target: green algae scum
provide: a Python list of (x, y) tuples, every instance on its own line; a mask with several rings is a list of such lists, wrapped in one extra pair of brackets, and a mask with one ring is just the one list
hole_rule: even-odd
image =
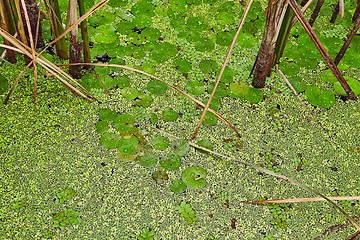
[[(220, 240), (325, 239), (347, 240), (357, 231), (339, 211), (326, 201), (296, 202), (262, 205), (249, 204), (248, 202), (269, 199), (313, 198), (318, 195), (251, 167), (264, 168), (297, 181), (327, 196), (360, 196), (360, 110), (360, 102), (345, 100), (346, 94), (328, 70), (300, 25), (295, 25), (284, 53), (285, 58), (279, 65), (293, 86), (308, 105), (303, 106), (276, 72), (270, 76), (264, 89), (252, 88), (249, 75), (259, 47), (263, 30), (266, 1), (255, 1), (252, 7), (210, 106), (236, 127), (241, 137), (213, 113), (208, 112), (196, 138), (192, 140), (192, 134), (203, 111), (203, 107), (173, 89), (178, 88), (206, 104), (213, 89), (223, 61), (245, 7), (237, 1), (206, 0), (132, 1), (110, 0), (107, 5), (97, 11), (88, 19), (90, 40), (95, 44), (91, 53), (95, 60), (107, 56), (112, 64), (126, 65), (156, 76), (158, 79), (121, 68), (96, 66), (78, 81), (100, 101), (90, 103), (73, 95), (52, 76), (45, 77), (45, 71), (40, 68), (37, 103), (33, 104), (32, 89), (34, 76), (29, 70), (12, 93), (8, 106), (0, 104), (0, 239), (9, 240), (20, 239), (112, 239), (119, 240), (142, 239)], [(330, 3), (322, 7), (324, 12), (314, 26), (332, 57), (338, 51), (351, 23), (351, 12), (346, 12), (344, 19), (331, 26), (327, 14), (333, 10)], [(359, 95), (359, 65), (360, 38), (356, 36), (339, 67), (354, 92)], [(4, 100), (10, 85), (26, 65), (20, 61), (14, 65), (4, 62), (0, 67), (0, 100)], [(360, 204), (357, 200), (335, 201), (348, 214), (359, 222)], [(352, 12), (357, 5), (353, 0), (344, 3)], [(60, 1), (62, 10), (66, 13), (67, 1)], [(88, 9), (98, 1), (92, 0), (87, 3)], [(212, 151), (195, 148), (193, 143)], [(49, 24), (45, 18), (43, 25)]]

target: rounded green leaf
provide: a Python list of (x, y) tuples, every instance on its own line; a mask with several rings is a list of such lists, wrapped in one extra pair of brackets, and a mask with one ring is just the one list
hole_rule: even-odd
[(123, 155), (135, 155), (133, 154), (137, 153), (138, 147), (137, 149), (138, 143), (138, 139), (134, 136), (130, 136), (132, 137), (128, 139), (122, 138), (119, 141), (118, 139), (117, 148)]
[(152, 153), (146, 153), (146, 154), (140, 157), (139, 160), (140, 165), (144, 166), (145, 167), (149, 167), (149, 168), (153, 167), (157, 164), (158, 160), (158, 157)]
[(152, 179), (156, 181), (158, 183), (156, 184), (161, 184), (165, 182), (165, 181), (169, 179), (168, 174), (164, 171), (157, 171), (152, 174)]
[(136, 99), (136, 105), (146, 107), (152, 106), (150, 105), (153, 103), (153, 99), (151, 95), (147, 94), (140, 94), (138, 97), (137, 101)]
[(101, 145), (108, 149), (113, 149), (117, 147), (117, 143), (118, 139), (117, 135), (113, 133), (110, 133), (106, 132), (100, 137), (100, 141), (99, 141)]
[(186, 88), (188, 92), (194, 95), (199, 95), (204, 93), (205, 91), (205, 87), (204, 83), (201, 82), (196, 80), (192, 80), (187, 83)]
[(335, 102), (335, 97), (333, 93), (327, 90), (322, 90), (319, 88), (315, 86), (311, 86), (306, 89), (305, 94), (309, 103), (315, 106), (317, 106), (323, 108), (328, 108), (332, 107)]
[(118, 36), (115, 30), (112, 26), (113, 25), (99, 25), (101, 26), (97, 27), (93, 38), (95, 42), (103, 44), (111, 44), (117, 41), (118, 40)]
[(192, 66), (191, 67), (191, 63), (185, 60), (180, 59), (176, 59), (174, 62), (174, 65), (178, 72), (181, 73), (186, 73), (190, 71)]
[(252, 103), (256, 103), (254, 104), (261, 102), (263, 99), (263, 92), (262, 94), (261, 90), (254, 88), (250, 88), (248, 92), (249, 93), (245, 95), (245, 99)]
[(116, 80), (116, 85), (121, 89), (126, 88), (124, 87), (129, 87), (130, 85), (130, 81), (128, 76), (119, 76), (115, 78)]
[(168, 138), (163, 136), (158, 136), (154, 138), (151, 140), (152, 146), (153, 144), (154, 149), (159, 150), (164, 150), (169, 146), (170, 142)]
[(171, 185), (170, 187), (171, 191), (175, 192), (176, 193), (181, 193), (185, 191), (187, 186), (186, 185), (181, 179), (177, 179), (173, 180)]
[(130, 87), (124, 87), (121, 91), (122, 96), (127, 99), (131, 100), (136, 98), (138, 95), (139, 94), (137, 89)]
[(198, 142), (196, 143), (200, 146), (211, 150), (213, 149), (213, 146), (211, 142), (207, 139), (203, 139)]
[(98, 122), (97, 122), (95, 126), (96, 130), (96, 132), (100, 134), (108, 131), (109, 127), (108, 126), (108, 122), (106, 121), (100, 121)]
[(199, 67), (204, 73), (208, 73), (215, 72), (217, 70), (218, 66), (217, 62), (216, 62), (213, 60), (203, 60), (199, 63)]
[(250, 87), (243, 81), (239, 82), (234, 82), (230, 83), (229, 88), (229, 96), (230, 96), (234, 98), (238, 98), (245, 97), (248, 93), (250, 89)]
[[(216, 115), (210, 112), (207, 112), (203, 121), (203, 125), (206, 126), (213, 126), (217, 124), (217, 121), (218, 119)], [(200, 116), (201, 118), (201, 115)]]
[(104, 108), (100, 110), (99, 115), (99, 119), (102, 121), (110, 121), (114, 120), (117, 115), (116, 112), (107, 108)]
[(161, 95), (165, 93), (167, 89), (167, 85), (165, 83), (158, 80), (151, 80), (147, 85), (147, 89), (152, 93), (157, 95)]
[(204, 168), (197, 166), (193, 166), (185, 169), (182, 173), (182, 179), (186, 186), (193, 189), (200, 189), (206, 186), (206, 180), (204, 179), (206, 176), (206, 171)]
[(210, 39), (201, 39), (195, 43), (195, 49), (202, 52), (206, 52), (206, 51), (208, 52), (214, 50), (215, 46), (215, 43)]
[(176, 154), (181, 157), (186, 155), (190, 150), (190, 146), (187, 141), (183, 140), (175, 140), (171, 145), (171, 147)]
[(171, 122), (176, 121), (178, 117), (178, 113), (171, 108), (165, 108), (163, 112), (162, 113), (164, 121)]
[(181, 164), (181, 160), (180, 156), (174, 153), (170, 153), (166, 158), (162, 158), (160, 161), (160, 165), (166, 169), (169, 170), (175, 170), (179, 168)]

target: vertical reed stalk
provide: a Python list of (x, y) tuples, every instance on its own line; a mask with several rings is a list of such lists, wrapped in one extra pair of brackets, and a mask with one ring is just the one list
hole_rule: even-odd
[[(91, 63), (91, 58), (89, 44), (89, 40), (87, 24), (86, 19), (80, 23), (81, 32), (83, 48), (84, 60), (85, 63)], [(85, 13), (84, 1), (82, 0), (77, 0), (79, 8), (79, 13), (80, 17), (84, 15)], [(91, 65), (84, 65), (85, 70), (86, 69), (90, 69), (91, 67)]]
[[(74, 27), (70, 32), (70, 47), (69, 56), (70, 56), (69, 60), (70, 64), (73, 63), (80, 63), (81, 61), (81, 55), (82, 45), (78, 40), (78, 27)], [(77, 19), (77, 0), (69, 0), (68, 12), (69, 22), (70, 26), (76, 23)], [(73, 78), (81, 78), (81, 66), (77, 65), (70, 65), (70, 73)]]
[[(64, 31), (64, 26), (63, 28), (62, 22), (58, 0), (45, 0), (45, 3), (49, 17), (51, 26), (52, 33), (55, 39), (59, 37)], [(55, 41), (56, 52), (57, 56), (58, 56), (63, 59), (68, 59), (69, 57), (68, 53), (68, 49), (66, 41), (66, 38), (60, 38), (56, 43)]]

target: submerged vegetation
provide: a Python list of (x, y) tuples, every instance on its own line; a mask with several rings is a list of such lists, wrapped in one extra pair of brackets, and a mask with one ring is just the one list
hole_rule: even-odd
[[(243, 25), (236, 28), (248, 6), (244, 2), (212, 0), (129, 1), (125, 0), (93, 1), (54, 1), (47, 0), (44, 6), (40, 4), (38, 13), (51, 9), (51, 14), (42, 18), (42, 40), (47, 48), (55, 45), (57, 57), (50, 51), (42, 53), (33, 46), (23, 47), (19, 41), (2, 30), (5, 45), (8, 40), (26, 56), (25, 61), (32, 63), (34, 74), (24, 73), (22, 81), (14, 78), (25, 66), (18, 56), (18, 64), (8, 58), (11, 63), (3, 62), (0, 68), (0, 95), (8, 94), (4, 100), (10, 105), (1, 107), (3, 127), (0, 144), (4, 170), (0, 218), (4, 226), (0, 234), (13, 239), (23, 239), (29, 237), (52, 239), (86, 238), (141, 239), (175, 238), (188, 239), (235, 239), (241, 235), (245, 239), (279, 239), (326, 238), (343, 239), (351, 234), (356, 237), (348, 223), (340, 228), (345, 216), (358, 232), (359, 199), (358, 174), (359, 122), (358, 101), (349, 101), (349, 93), (327, 67), (301, 25), (297, 23), (285, 35), (288, 40), (281, 50), (283, 57), (276, 60), (278, 74), (265, 74), (264, 89), (255, 88), (250, 76), (265, 24), (264, 11), (270, 14), (265, 1), (254, 1)], [(331, 24), (328, 15), (334, 10), (335, 2), (325, 4), (313, 26), (329, 54), (334, 58), (349, 30), (356, 25), (356, 2), (346, 1), (344, 17)], [(360, 50), (359, 35), (354, 37), (338, 67), (355, 96), (360, 94), (358, 54)], [(68, 49), (64, 42), (51, 40), (70, 33), (69, 57), (74, 57), (70, 71), (75, 80), (53, 63), (63, 62)], [(297, 203), (309, 193), (316, 194), (331, 203), (340, 213), (323, 203)], [(71, 91), (95, 103), (88, 105), (68, 93), (52, 81), (55, 76)], [(36, 105), (29, 105), (30, 83), (33, 87), (34, 100), (40, 98)], [(72, 12), (65, 30), (62, 24), (66, 12)], [(241, 28), (236, 44), (231, 43)], [(34, 228), (22, 224), (33, 221)], [(342, 202), (335, 203), (335, 197), (341, 197)], [(291, 92), (307, 102), (297, 100)], [(291, 91), (279, 76), (289, 83)], [(268, 203), (268, 207), (254, 206)], [(82, 51), (84, 60), (78, 60)], [(51, 69), (52, 76), (44, 73)], [(8, 102), (11, 92), (15, 96)], [(26, 187), (16, 183), (23, 181)], [(81, 32), (76, 31), (81, 23)]]

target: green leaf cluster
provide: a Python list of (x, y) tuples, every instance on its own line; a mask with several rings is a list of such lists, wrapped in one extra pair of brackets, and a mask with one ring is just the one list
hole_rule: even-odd
[(184, 201), (180, 203), (180, 205), (175, 208), (179, 213), (185, 220), (189, 225), (194, 223), (198, 220), (196, 216), (196, 211), (195, 213), (194, 209), (191, 207), (192, 206)]

